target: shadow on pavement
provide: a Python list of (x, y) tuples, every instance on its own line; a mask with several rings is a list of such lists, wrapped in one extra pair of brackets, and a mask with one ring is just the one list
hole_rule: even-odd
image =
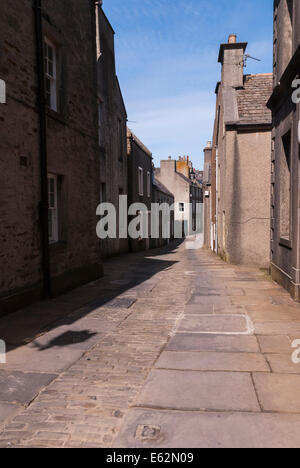
[[(100, 279), (52, 300), (43, 300), (0, 319), (0, 339), (5, 341), (7, 351), (11, 351), (24, 345), (32, 342), (42, 335), (58, 327), (75, 324), (75, 330), (69, 330), (54, 338), (47, 343), (42, 345), (36, 343), (32, 344), (41, 350), (72, 345), (78, 343), (87, 341), (95, 335), (94, 330), (85, 329), (79, 330), (75, 323), (100, 308), (105, 307), (102, 313), (104, 318), (108, 310), (113, 311), (117, 309), (129, 309), (136, 302), (138, 298), (151, 291), (160, 280), (153, 276), (173, 266), (176, 262), (171, 260), (165, 260), (166, 256), (173, 254), (183, 242), (181, 240), (163, 248), (142, 252), (125, 254), (104, 261), (105, 276)], [(97, 333), (105, 333), (106, 330), (97, 329)]]

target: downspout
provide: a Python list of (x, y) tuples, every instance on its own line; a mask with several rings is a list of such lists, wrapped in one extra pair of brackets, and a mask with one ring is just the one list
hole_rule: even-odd
[(47, 129), (45, 81), (44, 58), (44, 41), (42, 23), (42, 0), (34, 0), (35, 27), (36, 29), (36, 50), (38, 86), (38, 99), (40, 134), (40, 154), (41, 188), (40, 215), (42, 242), (42, 258), (43, 280), (43, 291), (45, 297), (50, 297), (51, 293), (50, 274), (49, 230), (48, 225), (48, 178), (47, 155)]

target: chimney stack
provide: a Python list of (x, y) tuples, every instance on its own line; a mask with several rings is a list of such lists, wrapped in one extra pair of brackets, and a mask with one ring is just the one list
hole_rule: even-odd
[(222, 87), (231, 87), (236, 88), (243, 87), (244, 65), (244, 56), (247, 45), (247, 43), (241, 43), (237, 42), (237, 36), (234, 34), (230, 34), (228, 40), (227, 44), (221, 44), (218, 62), (222, 64)]

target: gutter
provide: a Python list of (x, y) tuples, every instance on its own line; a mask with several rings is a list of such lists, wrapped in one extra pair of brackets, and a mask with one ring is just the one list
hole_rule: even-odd
[(50, 270), (50, 258), (49, 239), (48, 216), (48, 176), (47, 153), (47, 127), (45, 79), (44, 60), (44, 40), (42, 22), (42, 0), (34, 0), (33, 8), (34, 9), (36, 34), (36, 49), (37, 67), (38, 89), (39, 126), (40, 130), (40, 165), (41, 199), (39, 207), (40, 213), (41, 230), (42, 240), (42, 258), (43, 280), (43, 291), (45, 297), (51, 297)]

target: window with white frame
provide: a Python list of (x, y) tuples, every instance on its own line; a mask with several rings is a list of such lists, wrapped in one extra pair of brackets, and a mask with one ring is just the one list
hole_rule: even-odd
[(56, 49), (53, 43), (52, 43), (45, 37), (44, 44), (45, 71), (45, 79), (46, 101), (47, 105), (51, 110), (57, 111), (57, 92), (56, 69)]
[(143, 175), (143, 170), (140, 166), (138, 169), (138, 187), (139, 195), (142, 196), (143, 196), (144, 192)]
[(49, 242), (52, 243), (58, 242), (58, 197), (57, 176), (49, 173), (48, 178), (48, 220), (49, 238)]
[(150, 198), (151, 196), (151, 174), (148, 170), (147, 175), (147, 197)]
[(185, 210), (185, 204), (183, 203), (179, 203), (179, 212), (184, 212)]

